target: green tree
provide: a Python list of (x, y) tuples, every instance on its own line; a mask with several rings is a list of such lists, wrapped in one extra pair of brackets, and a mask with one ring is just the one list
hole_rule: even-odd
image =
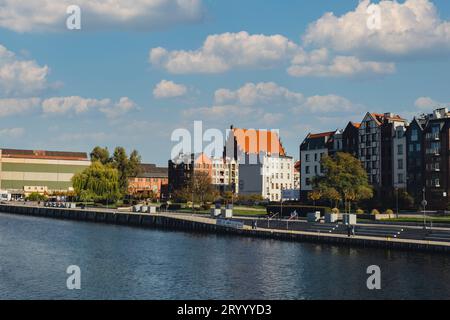
[(94, 148), (90, 154), (91, 160), (92, 161), (98, 161), (105, 165), (111, 162), (110, 154), (108, 149), (107, 147), (103, 148), (98, 146)]
[(219, 193), (216, 189), (212, 184), (212, 180), (208, 173), (204, 172), (195, 172), (187, 183), (185, 187), (178, 191), (177, 191), (175, 195), (179, 200), (190, 201), (194, 200), (194, 203), (200, 203), (198, 204), (203, 205), (208, 202), (212, 202), (219, 197)]
[(104, 165), (99, 161), (94, 161), (89, 167), (80, 173), (74, 175), (72, 181), (75, 192), (81, 201), (108, 202), (115, 203), (121, 196), (119, 181), (119, 171), (110, 165)]
[(352, 203), (367, 199), (371, 199), (373, 196), (373, 189), (369, 184), (366, 170), (362, 166), (361, 162), (356, 158), (350, 154), (346, 153), (338, 153), (333, 157), (327, 156), (322, 159), (321, 163), (325, 173), (323, 177), (318, 177), (313, 181), (314, 185), (314, 190), (319, 190), (325, 195), (330, 194), (330, 190), (334, 190), (333, 194), (334, 201), (343, 200), (346, 211), (350, 212)]
[(128, 190), (128, 179), (131, 177), (136, 177), (139, 172), (139, 166), (141, 162), (141, 157), (137, 151), (135, 150), (131, 153), (129, 159), (126, 152), (126, 150), (122, 147), (116, 147), (112, 157), (112, 163), (113, 167), (117, 169), (119, 174), (119, 181), (120, 189), (123, 194), (126, 194)]

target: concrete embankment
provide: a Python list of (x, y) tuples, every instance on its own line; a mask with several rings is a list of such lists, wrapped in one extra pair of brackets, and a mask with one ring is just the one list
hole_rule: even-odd
[(155, 228), (232, 235), (290, 241), (320, 243), (325, 243), (346, 246), (375, 247), (379, 248), (424, 251), (445, 252), (450, 252), (450, 243), (443, 242), (403, 239), (358, 236), (350, 238), (344, 235), (295, 231), (260, 229), (253, 230), (247, 227), (240, 229), (219, 225), (215, 219), (188, 215), (167, 213), (151, 214), (120, 213), (111, 211), (51, 208), (20, 205), (0, 204), (0, 212), (21, 215), (90, 222), (132, 226), (146, 228)]

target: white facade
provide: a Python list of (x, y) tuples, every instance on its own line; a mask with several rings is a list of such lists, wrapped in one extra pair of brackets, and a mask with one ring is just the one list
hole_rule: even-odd
[(406, 153), (407, 155), (406, 143), (406, 126), (396, 126), (393, 141), (393, 184), (394, 188), (406, 189), (407, 165), (406, 160), (407, 162)]
[(263, 198), (272, 201), (281, 201), (282, 197), (282, 190), (288, 190), (294, 188), (294, 166), (295, 164), (293, 158), (287, 157), (274, 157), (266, 156), (263, 158), (262, 183), (263, 184), (262, 189), (263, 193), (262, 194)]
[(308, 150), (303, 150), (300, 152), (301, 160), (301, 171), (300, 175), (301, 179), (301, 191), (312, 191), (313, 187), (312, 183), (314, 178), (318, 176), (323, 176), (323, 170), (321, 165), (321, 161), (323, 157), (328, 155), (328, 151), (327, 147), (322, 149)]
[(232, 159), (226, 159), (221, 158), (212, 160), (212, 168), (211, 172), (212, 184), (218, 187), (223, 189), (227, 189), (231, 192), (234, 186), (234, 193), (237, 194), (239, 193), (239, 167), (236, 160)]
[(272, 157), (267, 155), (262, 157), (258, 164), (243, 164), (239, 165), (239, 184), (240, 194), (247, 195), (258, 194), (262, 196), (262, 198), (271, 201), (280, 201), (282, 197), (282, 190), (293, 189), (294, 187), (294, 160), (290, 157)]

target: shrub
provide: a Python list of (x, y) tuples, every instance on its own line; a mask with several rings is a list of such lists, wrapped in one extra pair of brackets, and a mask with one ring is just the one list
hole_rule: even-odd
[(361, 215), (365, 213), (364, 210), (360, 209), (357, 209), (356, 212), (358, 215)]
[(334, 214), (339, 214), (340, 212), (341, 211), (337, 208), (333, 208), (331, 212)]
[(37, 193), (38, 192), (34, 192), (30, 194), (26, 199), (29, 201), (46, 201), (47, 199), (48, 198), (44, 195)]
[(389, 209), (387, 210), (386, 210), (385, 214), (389, 215), (393, 215), (394, 214), (393, 210)]
[(371, 213), (371, 214), (375, 216), (380, 214), (380, 213), (377, 209), (373, 209)]

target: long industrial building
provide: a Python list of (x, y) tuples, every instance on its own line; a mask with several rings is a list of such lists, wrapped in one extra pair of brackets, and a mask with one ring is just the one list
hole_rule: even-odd
[(64, 192), (73, 190), (71, 180), (74, 174), (82, 171), (90, 165), (89, 159), (87, 153), (77, 152), (43, 151), (32, 150), (0, 149), (0, 189), (5, 190), (15, 195), (26, 195), (35, 192), (41, 193)]

